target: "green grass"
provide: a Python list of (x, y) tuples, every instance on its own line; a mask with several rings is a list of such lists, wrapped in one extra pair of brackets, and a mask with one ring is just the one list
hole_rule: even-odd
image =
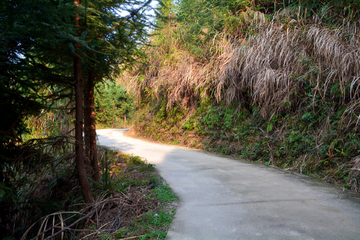
[(178, 197), (172, 192), (171, 188), (167, 185), (160, 185), (154, 189), (155, 197), (155, 198), (159, 199), (162, 203), (170, 203), (178, 200)]
[[(145, 213), (139, 220), (133, 221), (130, 227), (124, 229), (120, 229), (114, 234), (115, 239), (128, 238), (132, 235), (137, 237), (133, 239), (165, 239), (167, 232), (166, 230), (172, 221), (173, 219), (173, 215), (175, 214), (175, 210), (170, 210), (162, 209), (157, 211)], [(105, 239), (107, 238), (102, 238)]]
[(135, 237), (132, 239), (165, 239), (167, 231), (175, 213), (174, 203), (178, 201), (178, 197), (174, 194), (168, 185), (167, 186), (156, 171), (154, 165), (148, 163), (143, 159), (138, 156), (124, 154), (104, 149), (107, 153), (103, 155), (109, 159), (108, 164), (112, 164), (118, 162), (126, 163), (126, 167), (122, 169), (122, 171), (117, 174), (117, 177), (109, 179), (108, 191), (121, 192), (125, 194), (134, 194), (134, 191), (141, 191), (144, 189), (148, 189), (144, 192), (142, 192), (145, 202), (149, 202), (148, 206), (144, 205), (142, 209), (148, 209), (144, 212), (134, 213), (138, 216), (128, 219), (129, 223), (125, 226), (122, 227), (114, 233), (108, 233), (106, 232), (99, 235), (100, 239), (118, 239)]
[[(114, 238), (116, 239), (127, 238), (135, 236), (134, 240), (135, 239), (165, 239), (167, 232), (167, 230), (173, 219), (175, 213), (175, 209), (171, 206), (169, 208), (169, 204), (176, 202), (178, 198), (167, 185), (164, 185), (162, 179), (153, 175), (152, 174), (150, 178), (145, 184), (152, 186), (156, 185), (151, 191), (145, 198), (152, 201), (160, 201), (159, 207), (153, 210), (147, 212), (141, 216), (141, 218), (132, 220), (128, 227), (120, 229), (115, 233)], [(136, 182), (127, 182), (127, 184), (132, 185), (136, 185)], [(103, 235), (100, 239), (107, 239), (108, 235)], [(143, 185), (139, 181), (137, 185)]]

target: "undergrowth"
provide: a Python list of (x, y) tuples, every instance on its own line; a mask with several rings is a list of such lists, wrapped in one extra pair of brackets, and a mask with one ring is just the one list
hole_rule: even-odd
[(90, 205), (85, 205), (82, 200), (81, 192), (72, 173), (65, 174), (60, 177), (50, 177), (42, 179), (37, 187), (30, 193), (26, 195), (27, 201), (18, 206), (22, 209), (11, 220), (18, 229), (10, 236), (2, 236), (8, 239), (54, 238), (65, 239), (121, 239), (125, 238), (138, 239), (165, 239), (167, 230), (175, 212), (175, 204), (178, 198), (164, 182), (155, 170), (154, 165), (149, 164), (140, 157), (121, 153), (99, 147), (99, 155), (101, 174), (101, 179), (100, 183), (92, 182), (92, 192), (96, 201)]

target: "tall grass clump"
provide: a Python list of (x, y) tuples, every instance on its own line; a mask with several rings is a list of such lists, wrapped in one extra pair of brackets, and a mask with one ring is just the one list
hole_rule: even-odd
[[(231, 53), (233, 47), (230, 42), (231, 37), (222, 33), (214, 35), (206, 47), (210, 53), (215, 53), (204, 57), (210, 60), (206, 60), (192, 55), (182, 43), (181, 35), (183, 31), (180, 24), (170, 24), (158, 31), (151, 41), (152, 47), (148, 49), (148, 60), (145, 65), (139, 66), (139, 70), (135, 73), (133, 78), (123, 79), (123, 81), (132, 81), (132, 86), (136, 91), (138, 96), (142, 99), (149, 97), (159, 100), (161, 98), (167, 99), (167, 108), (171, 108), (177, 103), (185, 107), (195, 106), (197, 99), (201, 98), (214, 91), (217, 80), (230, 60), (228, 58)], [(251, 11), (247, 16), (247, 25), (251, 20), (255, 23), (263, 21), (263, 14)], [(245, 38), (240, 40), (246, 42)], [(139, 75), (140, 71), (144, 73)]]
[(311, 105), (317, 105), (316, 96), (323, 100), (331, 98), (336, 106), (347, 104), (353, 105), (358, 100), (359, 60), (359, 43), (357, 39), (358, 27), (347, 25), (332, 29), (313, 24), (300, 27), (296, 24), (280, 25), (271, 22), (259, 26), (255, 35), (250, 36), (246, 45), (242, 45), (235, 41), (229, 56), (229, 62), (218, 78), (217, 87), (217, 100), (225, 98), (228, 103), (236, 98), (241, 100), (241, 95), (235, 94), (241, 92), (248, 91), (252, 98), (252, 104), (259, 106), (262, 116), (269, 116), (288, 106), (294, 110), (301, 105), (301, 94), (305, 93), (307, 86), (311, 88), (312, 100)]
[[(260, 107), (261, 113), (264, 117), (269, 116), (289, 106), (293, 109), (300, 105), (301, 97), (295, 97), (303, 92), (305, 85), (313, 86), (314, 100), (316, 97), (336, 99), (338, 104), (355, 103), (358, 96), (359, 59), (357, 34), (358, 28), (349, 23), (337, 28), (330, 29), (316, 24), (312, 24), (301, 26), (295, 20), (287, 24), (279, 24), (275, 22), (265, 22), (252, 28), (254, 33), (246, 38), (237, 38), (221, 35), (214, 39), (214, 44), (208, 48), (216, 48), (216, 52), (207, 63), (201, 63), (180, 46), (175, 31), (175, 27), (163, 30), (160, 39), (155, 38), (154, 45), (158, 47), (149, 50), (150, 59), (148, 65), (145, 69), (145, 77), (135, 78), (135, 86), (138, 90), (139, 96), (150, 95), (158, 99), (160, 95), (167, 99), (167, 106), (171, 108), (176, 103), (180, 103), (185, 106), (210, 92), (219, 102), (224, 98), (228, 104), (235, 99), (240, 100), (244, 94), (248, 93), (251, 98), (251, 103)], [(341, 96), (332, 94), (338, 86)], [(351, 109), (357, 108), (351, 104)], [(329, 90), (330, 84), (333, 90)]]

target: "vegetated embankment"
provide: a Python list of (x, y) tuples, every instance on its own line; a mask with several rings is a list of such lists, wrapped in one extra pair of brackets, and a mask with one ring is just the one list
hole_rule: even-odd
[(214, 54), (207, 60), (196, 58), (182, 45), (178, 36), (179, 26), (170, 24), (159, 31), (151, 42), (158, 47), (148, 49), (149, 59), (148, 65), (141, 71), (125, 76), (123, 80), (131, 80), (139, 98), (139, 108), (133, 129), (133, 134), (164, 142), (198, 148), (262, 162), (267, 165), (277, 166), (293, 171), (315, 176), (359, 192), (360, 168), (360, 141), (359, 132), (360, 100), (359, 92), (360, 80), (359, 27), (355, 24), (347, 21), (331, 27), (318, 21), (305, 22), (300, 19), (285, 20), (279, 15), (272, 21), (268, 21), (259, 14), (253, 14), (253, 24), (248, 26), (252, 33), (242, 37), (217, 36), (210, 47)]

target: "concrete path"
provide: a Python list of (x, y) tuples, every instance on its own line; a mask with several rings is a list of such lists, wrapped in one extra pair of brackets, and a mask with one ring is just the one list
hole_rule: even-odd
[(360, 194), (353, 193), (347, 194), (337, 187), (319, 181), (308, 177), (289, 173), (271, 168), (224, 157), (217, 156), (203, 152), (169, 145), (156, 144), (123, 136), (123, 130), (115, 129), (97, 130), (100, 145), (121, 150), (127, 153), (133, 153), (145, 158), (151, 163), (155, 163), (161, 175), (180, 198), (180, 203), (168, 234), (168, 239), (185, 240), (189, 239), (204, 240), (252, 239), (281, 240), (303, 239), (346, 240), (360, 240)]

